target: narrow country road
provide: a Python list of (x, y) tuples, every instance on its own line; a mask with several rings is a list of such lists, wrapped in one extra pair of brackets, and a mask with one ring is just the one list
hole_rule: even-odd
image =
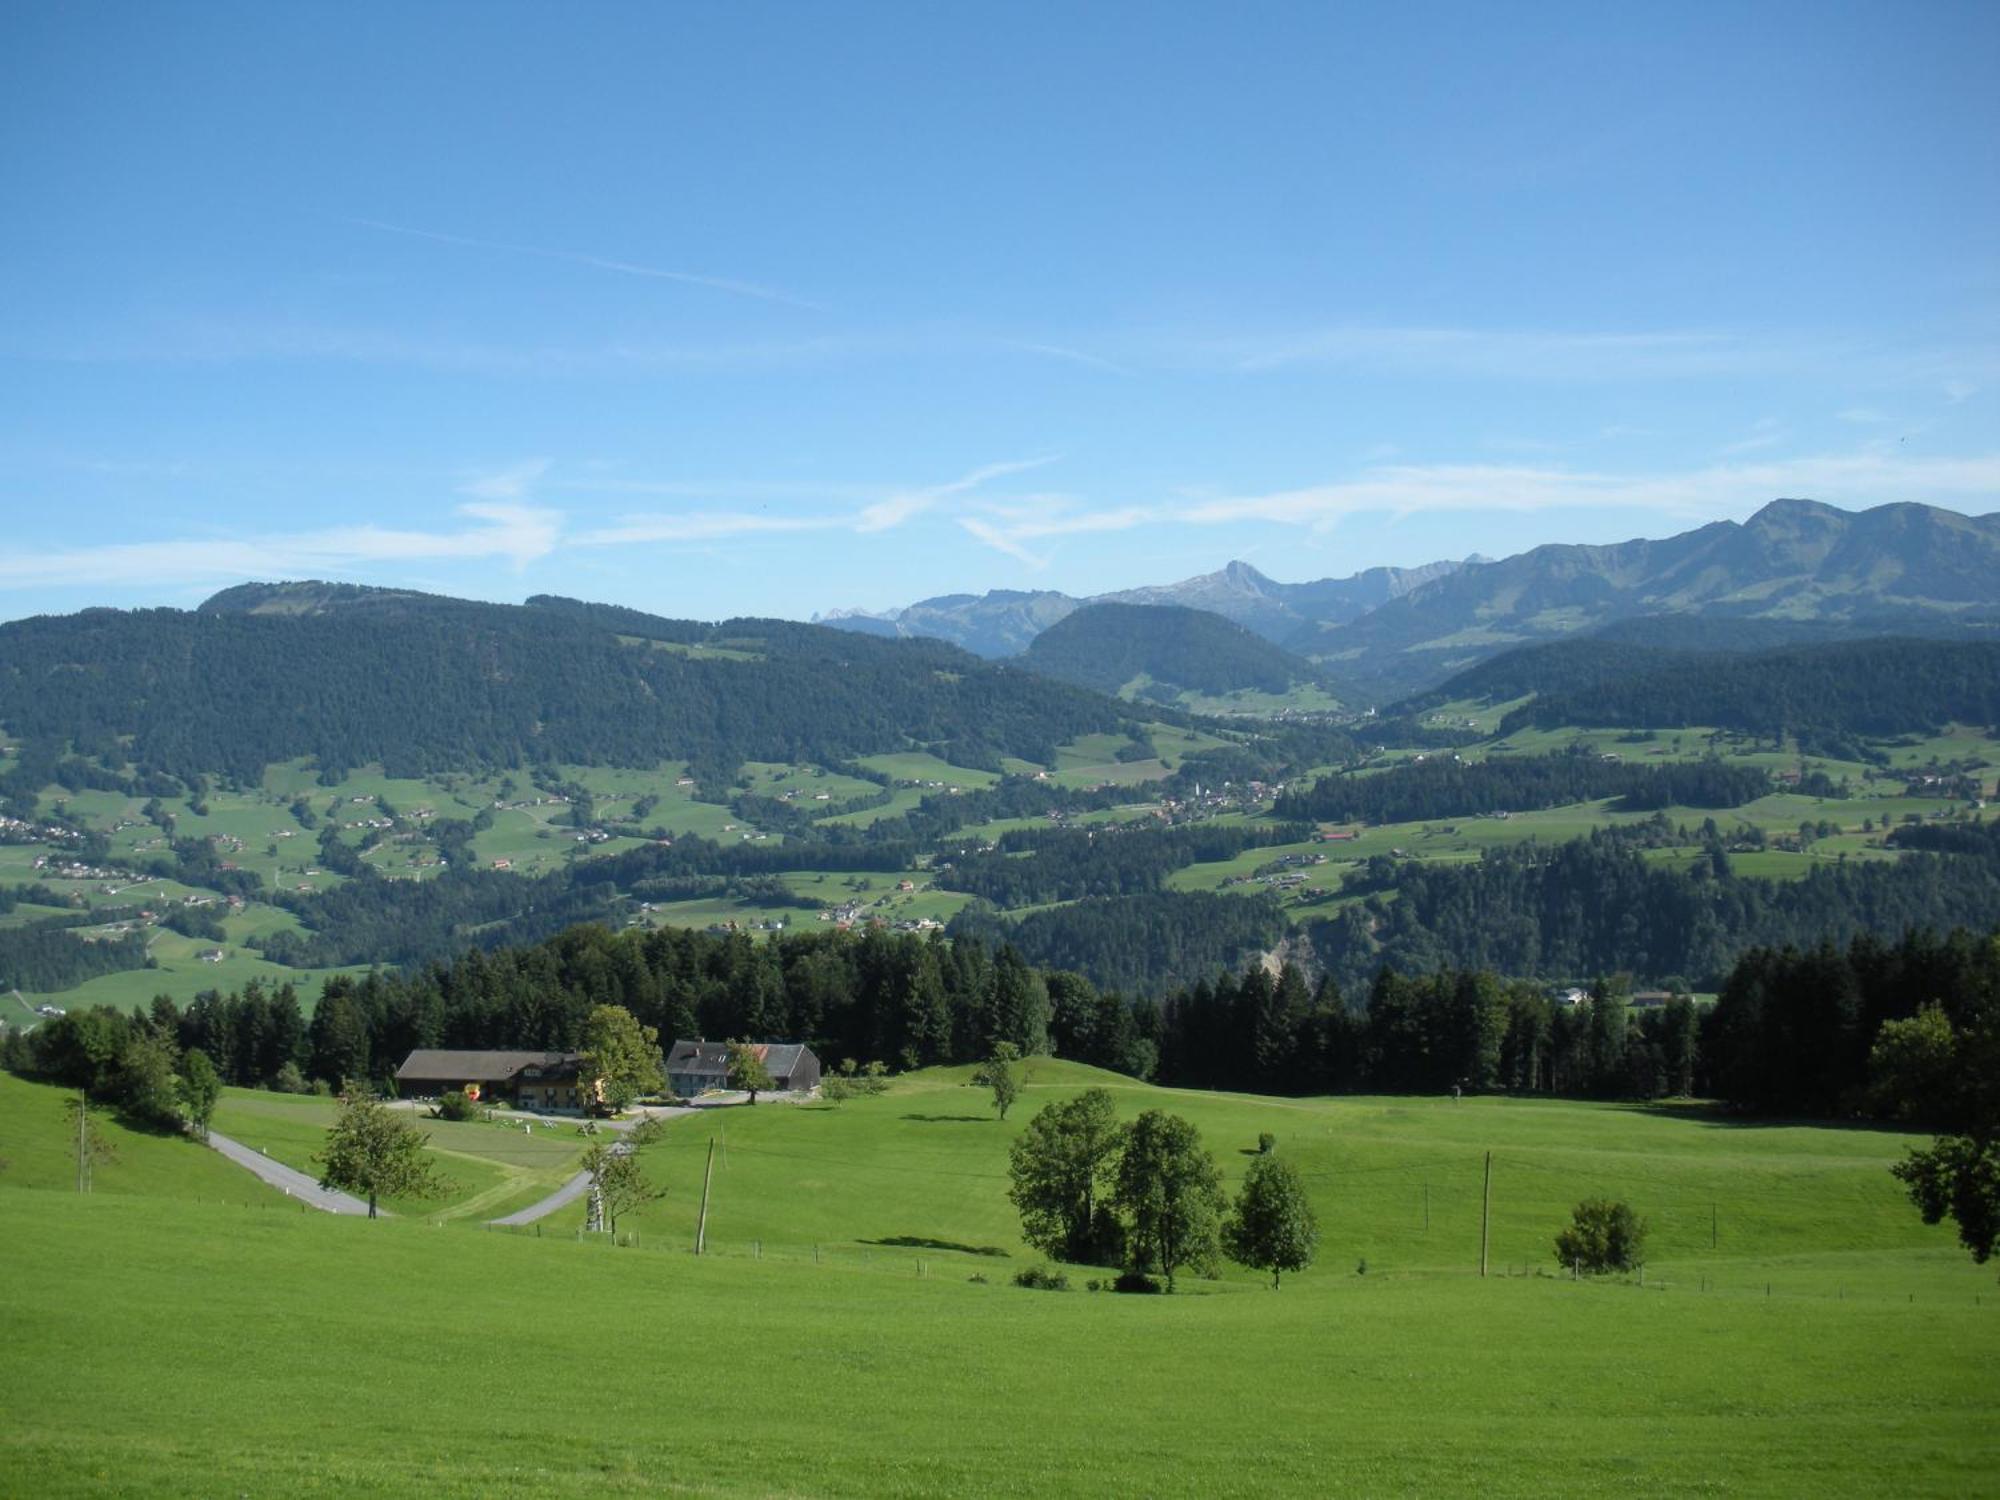
[(589, 1174), (580, 1171), (567, 1180), (553, 1193), (537, 1202), (506, 1216), (490, 1221), (494, 1226), (507, 1227), (527, 1225), (541, 1219), (578, 1200), (588, 1188)]
[[(513, 1213), (488, 1222), (498, 1227), (519, 1227), (538, 1221), (579, 1200), (588, 1189), (589, 1173), (579, 1171), (547, 1197)], [(660, 1108), (646, 1111), (652, 1117), (668, 1122), (699, 1112), (691, 1108)], [(610, 1129), (617, 1130), (629, 1129), (636, 1121), (607, 1122)], [(613, 1150), (623, 1150), (622, 1143)]]
[[(369, 1207), (365, 1201), (343, 1192), (321, 1188), (314, 1178), (269, 1158), (259, 1151), (211, 1130), (207, 1143), (225, 1157), (250, 1171), (272, 1185), (315, 1208), (335, 1214), (366, 1215)], [(386, 1215), (386, 1209), (377, 1212)]]

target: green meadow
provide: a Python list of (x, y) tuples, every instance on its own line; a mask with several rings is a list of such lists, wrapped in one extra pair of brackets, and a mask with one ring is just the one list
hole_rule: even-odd
[[(449, 1186), (443, 1197), (426, 1200), (383, 1200), (390, 1212), (441, 1222), (460, 1220), (483, 1222), (527, 1206), (548, 1195), (573, 1174), (587, 1142), (574, 1125), (524, 1128), (519, 1121), (446, 1121), (417, 1114), (412, 1121), (427, 1138), (439, 1172)], [(228, 1088), (214, 1116), (213, 1129), (298, 1170), (317, 1176), (315, 1157), (336, 1114), (337, 1103), (329, 1098)]]
[[(5, 1324), (0, 1472), (24, 1495), (343, 1492), (367, 1494), (1153, 1495), (1957, 1495), (1992, 1493), (2000, 1447), (2000, 1287), (1940, 1230), (1921, 1225), (1885, 1171), (1912, 1138), (1895, 1132), (1729, 1122), (1702, 1110), (1495, 1099), (1272, 1099), (1169, 1091), (1043, 1060), (1004, 1124), (960, 1069), (913, 1074), (870, 1100), (718, 1110), (674, 1123), (648, 1160), (667, 1197), (623, 1222), (619, 1246), (561, 1216), (537, 1235), (413, 1217), (370, 1223), (256, 1207), (277, 1197), (198, 1146), (140, 1137), (88, 1198), (66, 1190), (59, 1092), (0, 1078)], [(1233, 1186), (1263, 1130), (1305, 1175), (1323, 1227), (1318, 1263), (1276, 1292), (1238, 1268), (1167, 1299), (1096, 1293), (1021, 1290), (1011, 1276), (1032, 1262), (1005, 1196), (1006, 1145), (1041, 1105), (1095, 1083), (1112, 1088), (1122, 1115), (1165, 1106), (1195, 1121)], [(1646, 1277), (1574, 1281), (1557, 1273), (1548, 1242), (1579, 1197), (1624, 1195), (1653, 1225)], [(262, 1120), (287, 1152), (310, 1146), (309, 1102), (231, 1091), (233, 1134)], [(688, 1253), (711, 1139), (709, 1255)], [(1493, 1153), (1489, 1276), (1477, 1275), (1487, 1152)]]

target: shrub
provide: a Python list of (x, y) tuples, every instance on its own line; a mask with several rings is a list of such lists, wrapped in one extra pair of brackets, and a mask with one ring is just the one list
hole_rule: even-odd
[(1112, 1290), (1120, 1293), (1137, 1294), (1159, 1294), (1162, 1290), (1161, 1284), (1152, 1277), (1142, 1272), (1133, 1270), (1124, 1272), (1111, 1284)]
[(1625, 1202), (1594, 1199), (1578, 1203), (1570, 1226), (1559, 1232), (1555, 1242), (1555, 1256), (1561, 1265), (1594, 1274), (1616, 1271), (1633, 1271), (1643, 1264), (1646, 1225)]
[(434, 1117), (450, 1121), (464, 1122), (478, 1118), (479, 1108), (478, 1103), (460, 1090), (451, 1090), (442, 1095), (432, 1113)]
[(1261, 1132), (1258, 1138), (1258, 1154), (1263, 1155), (1269, 1155), (1275, 1150), (1276, 1138), (1272, 1132)]
[(823, 1076), (820, 1087), (820, 1096), (823, 1101), (831, 1103), (841, 1103), (855, 1096), (858, 1090), (852, 1080), (836, 1074)]
[(1026, 1268), (1015, 1274), (1014, 1281), (1016, 1285), (1024, 1288), (1056, 1291), (1067, 1291), (1070, 1285), (1066, 1274), (1046, 1267), (1037, 1266)]
[(281, 1066), (271, 1080), (271, 1088), (275, 1091), (288, 1094), (305, 1094), (310, 1092), (310, 1087), (296, 1063), (288, 1061)]

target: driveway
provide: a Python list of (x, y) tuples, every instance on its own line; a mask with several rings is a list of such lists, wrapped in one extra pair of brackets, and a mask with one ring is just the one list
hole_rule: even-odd
[[(517, 1227), (536, 1222), (579, 1200), (589, 1190), (589, 1173), (580, 1171), (567, 1180), (556, 1191), (539, 1201), (504, 1217), (489, 1221), (494, 1225), (502, 1227)], [(599, 1122), (611, 1131), (629, 1130), (642, 1117), (656, 1119), (666, 1123), (699, 1112), (692, 1108), (668, 1106), (638, 1108), (634, 1118), (616, 1121)], [(621, 1142), (614, 1150), (624, 1149)]]
[[(259, 1151), (211, 1130), (206, 1144), (227, 1158), (252, 1172), (273, 1186), (317, 1209), (331, 1213), (366, 1216), (369, 1207), (365, 1201), (344, 1192), (321, 1188), (315, 1179), (268, 1157)], [(378, 1209), (378, 1214), (385, 1215), (387, 1211)]]

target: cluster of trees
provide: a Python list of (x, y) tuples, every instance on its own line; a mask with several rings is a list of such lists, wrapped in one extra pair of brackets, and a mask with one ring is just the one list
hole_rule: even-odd
[(1284, 1270), (1304, 1270), (1312, 1261), (1318, 1230), (1302, 1181), (1292, 1166), (1266, 1153), (1254, 1163), (1232, 1213), (1227, 1203), (1216, 1164), (1190, 1122), (1160, 1110), (1149, 1110), (1121, 1126), (1110, 1092), (1095, 1087), (1040, 1110), (1010, 1148), (1010, 1198), (1021, 1215), (1023, 1239), (1050, 1256), (1073, 1263), (1126, 1267), (1134, 1276), (1163, 1275), (1171, 1292), (1182, 1269), (1213, 1275), (1224, 1252), (1243, 1265), (1272, 1272), (1274, 1288)]
[(1156, 891), (1133, 896), (1089, 899), (1007, 920), (988, 910), (969, 908), (953, 920), (948, 930), (956, 942), (971, 938), (1012, 946), (1042, 968), (1078, 973), (1097, 986), (1141, 996), (1156, 996), (1222, 970), (1232, 971), (1281, 942), (1287, 932), (1286, 914), (1268, 891), (1249, 896), (1208, 892)]
[(1969, 825), (1959, 853), (1912, 855), (1896, 860), (1817, 864), (1801, 878), (1785, 881), (1735, 875), (1718, 838), (1710, 837), (1708, 851), (1685, 868), (1644, 859), (1645, 828), (1595, 831), (1584, 839), (1548, 846), (1528, 844), (1487, 852), (1477, 864), (1450, 866), (1411, 861), (1395, 868), (1395, 898), (1372, 896), (1309, 928), (1320, 961), (1347, 987), (1360, 988), (1384, 965), (1415, 973), (1460, 963), (1515, 975), (1556, 977), (1628, 970), (1647, 982), (1685, 975), (1703, 989), (1715, 988), (1740, 953), (1757, 946), (1805, 948), (1870, 932), (1891, 939), (1914, 927), (1986, 926), (2000, 906), (2000, 824)]
[[(2000, 908), (2000, 822), (1897, 829), (1892, 841), (1912, 852), (1900, 860), (1816, 864), (1803, 878), (1787, 881), (1736, 875), (1717, 827), (1686, 836), (1657, 818), (1554, 845), (1530, 843), (1492, 850), (1470, 865), (1382, 858), (1349, 876), (1349, 893), (1366, 896), (1305, 925), (1313, 959), (1349, 993), (1363, 993), (1382, 967), (1417, 974), (1461, 966), (1548, 979), (1624, 971), (1651, 985), (1684, 975), (1697, 989), (1714, 990), (1740, 954), (1753, 946), (1810, 946), (1870, 932), (1891, 939), (1918, 925), (1983, 927)], [(1286, 934), (1285, 914), (1272, 898), (1160, 891), (1119, 899), (1086, 900), (1010, 920), (970, 909), (949, 930), (1012, 944), (1033, 964), (1079, 972), (1098, 985), (1154, 997), (1277, 946)], [(1687, 865), (1647, 860), (1647, 847), (1699, 839), (1704, 851)]]
[(1656, 1097), (1692, 1093), (1701, 1079), (1699, 1019), (1692, 1000), (1683, 995), (1642, 1011), (1631, 1008), (1627, 976), (1599, 979), (1583, 1005), (1562, 1005), (1533, 981), (1505, 980), (1489, 970), (1447, 969), (1416, 977), (1384, 969), (1368, 988), (1365, 1009), (1348, 1006), (1330, 977), (1311, 987), (1297, 969), (1287, 964), (1274, 976), (1258, 966), (1238, 976), (1226, 974), (1167, 996), (1159, 1008), (1157, 1081), (1171, 1085), (1283, 1094), (1360, 1092), (1423, 1093), (1506, 1090), (1590, 1097)]
[(1156, 892), (1170, 873), (1193, 864), (1227, 860), (1249, 849), (1298, 842), (1309, 836), (1310, 828), (1294, 824), (1233, 824), (1201, 823), (1176, 827), (1124, 827), (1016, 830), (1004, 834), (993, 851), (958, 850), (935, 865), (935, 882), (943, 888), (970, 892), (1002, 908)]
[(81, 912), (36, 920), (24, 925), (0, 928), (0, 989), (18, 989), (33, 993), (53, 993), (67, 990), (104, 975), (154, 966), (144, 935), (137, 932), (85, 941), (73, 929), (108, 918)]
[(1842, 948), (1827, 943), (1805, 948), (1758, 948), (1744, 954), (1723, 985), (1703, 1039), (1711, 1055), (1709, 1073), (1714, 1092), (1740, 1106), (1763, 1113), (1809, 1116), (1869, 1116), (1940, 1128), (1981, 1113), (1975, 1094), (2000, 1085), (1970, 1074), (1956, 1044), (2000, 1020), (2000, 940), (1919, 928), (1892, 944), (1865, 934)]
[(1369, 774), (1322, 777), (1309, 788), (1281, 793), (1273, 809), (1278, 817), (1328, 821), (1403, 822), (1491, 813), (1530, 811), (1613, 797), (1621, 799), (1621, 811), (1650, 811), (1676, 805), (1701, 808), (1736, 808), (1769, 792), (1769, 774), (1761, 768), (1708, 760), (1648, 765), (1607, 760), (1589, 752), (1561, 752), (1547, 755), (1503, 757), (1469, 763), (1447, 754)]
[(40, 1077), (77, 1089), (85, 1098), (115, 1105), (134, 1125), (167, 1130), (190, 1128), (204, 1138), (225, 1082), (210, 1056), (197, 1047), (183, 1047), (176, 1027), (161, 1024), (152, 1014), (134, 1016), (106, 1007), (97, 1007), (54, 1018), (28, 1032), (8, 1029), (0, 1041), (0, 1066), (21, 1074)]
[(592, 1017), (610, 1006), (628, 1013), (656, 1039), (697, 1036), (804, 1039), (829, 1058), (879, 1059), (899, 1068), (986, 1059), (998, 1041), (1012, 1043), (1024, 1055), (1049, 1051), (1140, 1075), (1152, 1069), (1157, 1008), (1100, 991), (1078, 976), (1037, 971), (1010, 948), (884, 932), (817, 932), (770, 941), (673, 929), (614, 933), (585, 925), (533, 946), (467, 953), (407, 972), (329, 977), (308, 1022), (290, 985), (204, 994), (183, 1011), (164, 996), (136, 1019), (108, 1009), (80, 1011), (11, 1040), (9, 1055), (22, 1070), (69, 1078), (72, 1032), (107, 1027), (120, 1039), (138, 1026), (209, 1053), (230, 1083), (291, 1088), (386, 1079), (410, 1051), (419, 1047), (593, 1049)]
[(1488, 663), (1489, 686), (1503, 697), (1534, 690), (1537, 698), (1503, 718), (1500, 731), (1576, 724), (1641, 727), (1709, 726), (1772, 736), (1809, 731), (1846, 736), (1894, 734), (1953, 721), (1986, 725), (2000, 723), (2000, 643), (1881, 638), (1755, 652), (1673, 652), (1599, 642), (1567, 643), (1516, 653), (1506, 667)]

